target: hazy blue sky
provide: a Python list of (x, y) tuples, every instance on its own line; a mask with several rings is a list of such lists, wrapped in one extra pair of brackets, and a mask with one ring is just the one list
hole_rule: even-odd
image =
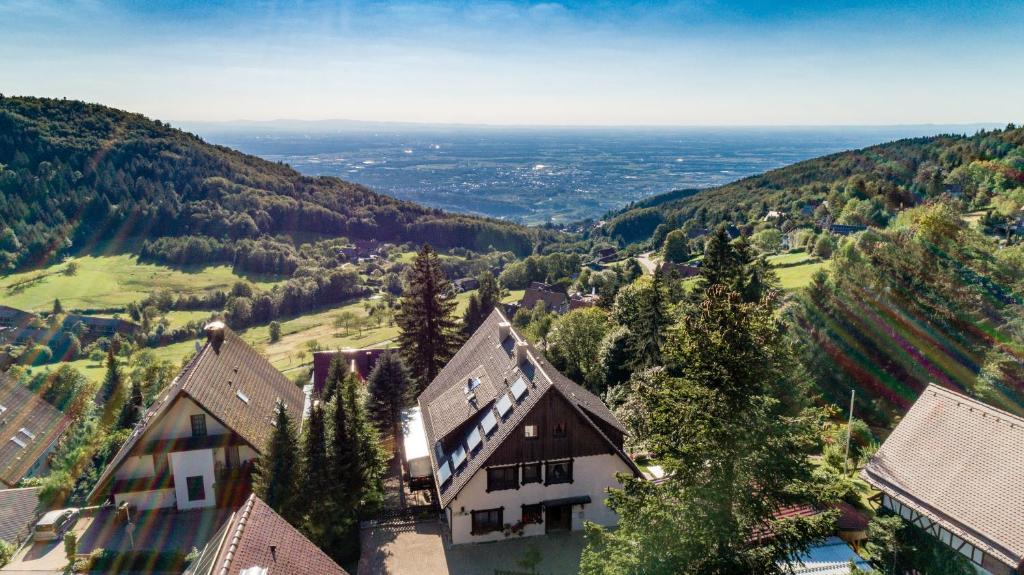
[(294, 119), (345, 119), (518, 124), (663, 124), (686, 125), (950, 123), (1024, 121), (1024, 2), (961, 2), (957, 1), (875, 2), (792, 0), (777, 3), (736, 1), (515, 3), (451, 2), (135, 2), (0, 0), (0, 93), (85, 99), (171, 120)]

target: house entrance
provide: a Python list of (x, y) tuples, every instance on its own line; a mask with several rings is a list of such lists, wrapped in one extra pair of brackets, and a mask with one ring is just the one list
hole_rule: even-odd
[(546, 532), (570, 531), (572, 527), (572, 505), (545, 506), (545, 520)]

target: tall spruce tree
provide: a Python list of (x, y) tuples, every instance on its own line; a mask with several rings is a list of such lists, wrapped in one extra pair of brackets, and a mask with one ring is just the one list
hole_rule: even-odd
[(341, 387), (342, 382), (348, 373), (347, 367), (343, 358), (339, 353), (332, 357), (323, 388), (321, 391), (321, 398), (325, 404), (330, 402)]
[(349, 374), (344, 380), (340, 395), (346, 415), (346, 422), (348, 426), (348, 433), (355, 450), (357, 492), (362, 506), (373, 507), (381, 502), (383, 494), (382, 479), (385, 461), (380, 448), (379, 434), (370, 419), (367, 409), (367, 396), (362, 384), (354, 374)]
[(400, 330), (399, 341), (405, 363), (417, 385), (417, 390), (422, 390), (433, 379), (455, 352), (460, 342), (458, 323), (454, 316), (456, 307), (455, 298), (451, 296), (451, 287), (442, 270), (438, 256), (426, 243), (416, 257), (409, 276), (409, 287), (404, 293), (396, 318)]
[(333, 538), (331, 534), (334, 510), (327, 500), (327, 496), (336, 485), (331, 473), (331, 468), (327, 445), (327, 428), (324, 405), (320, 400), (315, 400), (310, 408), (310, 413), (302, 436), (301, 475), (298, 482), (300, 489), (298, 494), (302, 520), (302, 531), (315, 543), (323, 548), (330, 544)]
[(128, 398), (123, 403), (118, 420), (118, 427), (122, 429), (132, 429), (141, 419), (144, 406), (144, 399), (141, 386), (137, 380), (133, 379)]
[(501, 301), (503, 290), (491, 272), (487, 271), (478, 277), (479, 287), (475, 294), (471, 294), (463, 319), (463, 334), (467, 337), (476, 331)]
[(367, 387), (370, 399), (369, 404), (370, 414), (379, 429), (393, 433), (396, 454), (401, 436), (402, 411), (412, 400), (411, 383), (399, 356), (389, 350), (384, 352), (377, 362), (368, 379)]
[(765, 303), (745, 303), (740, 295), (719, 285), (710, 289), (704, 300), (686, 310), (683, 329), (673, 331), (664, 351), (671, 370), (653, 369), (630, 381), (630, 416), (624, 418), (634, 434), (642, 437), (670, 471), (665, 482), (655, 485), (641, 479), (627, 480), (622, 490), (611, 493), (610, 504), (621, 519), (615, 532), (588, 525), (586, 549), (581, 562), (581, 573), (606, 575), (657, 573), (716, 575), (788, 572), (786, 564), (833, 530), (834, 511), (813, 517), (775, 520), (775, 512), (788, 505), (808, 503), (827, 508), (836, 493), (813, 472), (807, 457), (818, 449), (825, 412), (807, 406), (807, 383), (772, 307)]
[(106, 360), (107, 369), (104, 379), (97, 393), (96, 401), (100, 408), (101, 420), (102, 425), (107, 428), (114, 423), (116, 418), (120, 411), (121, 404), (123, 400), (123, 375), (116, 357), (113, 346), (108, 348)]
[(290, 416), (284, 407), (279, 405), (275, 421), (275, 428), (258, 461), (255, 471), (253, 488), (256, 494), (278, 513), (294, 525), (298, 525), (301, 517), (301, 503), (297, 500), (298, 486), (297, 480), (300, 475), (298, 442), (295, 429)]

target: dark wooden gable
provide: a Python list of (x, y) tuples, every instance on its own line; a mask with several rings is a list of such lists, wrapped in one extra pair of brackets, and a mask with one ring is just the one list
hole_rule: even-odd
[[(614, 454), (615, 450), (581, 414), (553, 387), (548, 389), (532, 409), (489, 458), (484, 466), (494, 466), (536, 461), (563, 459), (604, 454)], [(537, 426), (537, 438), (526, 438), (526, 428), (529, 424)], [(560, 422), (565, 428), (565, 437), (555, 437), (555, 429)]]

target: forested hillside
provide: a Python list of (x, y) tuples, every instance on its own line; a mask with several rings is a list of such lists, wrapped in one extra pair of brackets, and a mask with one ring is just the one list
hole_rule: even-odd
[[(687, 190), (653, 197), (612, 215), (604, 229), (606, 234), (628, 243), (648, 239), (660, 224), (678, 227), (691, 220), (698, 226), (712, 226), (723, 221), (738, 225), (759, 221), (770, 211), (796, 212), (805, 206), (817, 207), (825, 201), (836, 222), (844, 224), (884, 226), (899, 210), (948, 193), (962, 199), (966, 209), (986, 207), (1024, 184), (1024, 129), (1010, 125), (1007, 129), (979, 133), (969, 137), (953, 135), (908, 139), (813, 159), (704, 191)], [(1005, 213), (1013, 212), (1014, 206), (997, 205)], [(1024, 199), (1014, 197), (1018, 209)]]
[[(137, 237), (200, 238), (210, 249), (200, 254), (231, 262), (235, 252), (220, 248), (224, 240), (256, 239), (285, 234), (303, 239), (322, 237), (370, 238), (382, 241), (426, 241), (438, 247), (495, 248), (527, 255), (541, 232), (482, 218), (452, 215), (375, 193), (364, 187), (330, 177), (305, 177), (288, 167), (203, 142), (200, 138), (139, 115), (77, 101), (0, 96), (0, 270), (39, 264), (99, 241)], [(265, 259), (279, 263), (287, 249), (270, 241), (252, 245), (269, 253)], [(180, 257), (181, 247), (165, 241), (163, 250)], [(158, 259), (164, 252), (152, 248), (149, 255)]]

